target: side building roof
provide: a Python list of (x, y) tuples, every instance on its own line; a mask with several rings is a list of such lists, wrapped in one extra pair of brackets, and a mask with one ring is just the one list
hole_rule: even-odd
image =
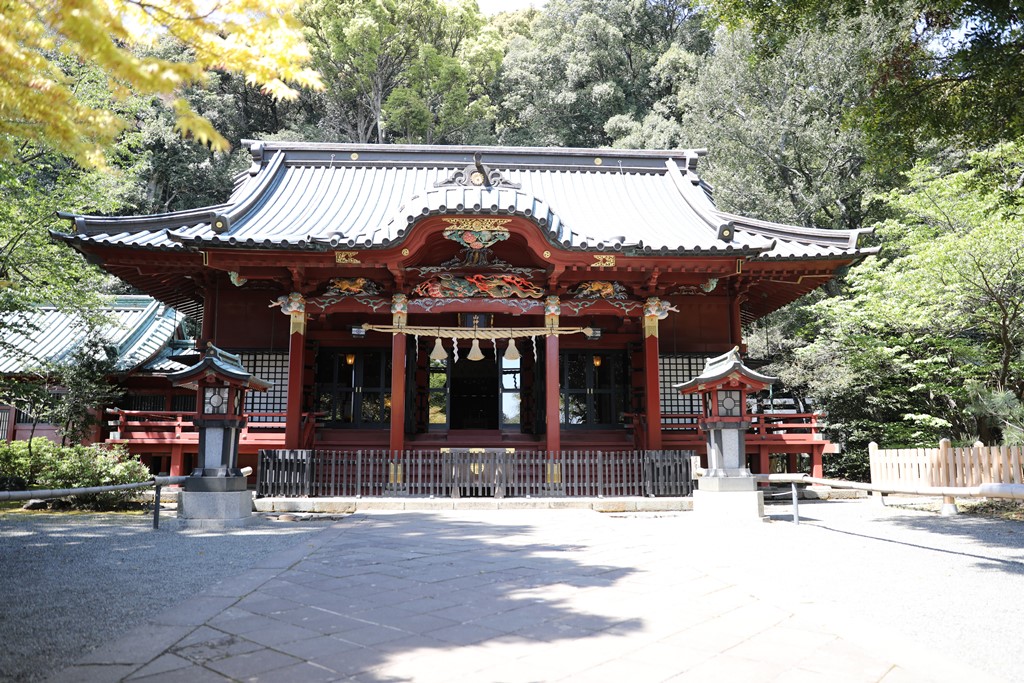
[(149, 296), (116, 296), (108, 310), (112, 321), (95, 332), (90, 332), (78, 316), (66, 313), (49, 306), (42, 306), (27, 314), (9, 314), (4, 321), (4, 327), (7, 332), (6, 344), (0, 349), (0, 374), (11, 375), (30, 371), (42, 363), (51, 362), (58, 363), (68, 359), (86, 342), (90, 334), (97, 334), (117, 349), (117, 370), (121, 372), (134, 371), (154, 362), (163, 361), (159, 371), (169, 371), (184, 368), (186, 364), (173, 360), (172, 341), (180, 337), (180, 328), (185, 316)]

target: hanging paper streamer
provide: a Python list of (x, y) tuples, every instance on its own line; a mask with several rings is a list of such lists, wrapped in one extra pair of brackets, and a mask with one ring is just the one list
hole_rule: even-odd
[(531, 340), (533, 352), (533, 357), (535, 362), (538, 360), (536, 340), (536, 335), (531, 336)]
[(456, 337), (452, 337), (453, 347), (453, 363), (457, 363), (459, 359), (458, 345), (458, 341)]
[(419, 340), (419, 334), (414, 334), (414, 365), (418, 365)]

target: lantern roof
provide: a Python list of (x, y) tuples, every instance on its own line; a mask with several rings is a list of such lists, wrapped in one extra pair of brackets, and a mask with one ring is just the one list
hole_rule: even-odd
[(739, 348), (736, 347), (722, 355), (708, 359), (702, 373), (686, 382), (673, 385), (680, 393), (688, 394), (728, 385), (738, 385), (749, 391), (758, 391), (776, 382), (777, 378), (758, 373), (745, 365), (740, 357)]
[(172, 373), (167, 376), (174, 386), (181, 386), (191, 389), (196, 389), (201, 378), (209, 376), (213, 376), (227, 383), (258, 391), (266, 391), (272, 386), (271, 382), (259, 378), (248, 372), (242, 364), (240, 356), (225, 351), (209, 343), (204, 358), (194, 365), (178, 372)]

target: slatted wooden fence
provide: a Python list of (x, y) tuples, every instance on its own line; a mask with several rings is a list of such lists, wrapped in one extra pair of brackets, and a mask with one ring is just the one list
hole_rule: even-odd
[(394, 452), (385, 450), (261, 450), (259, 459), (257, 492), (259, 496), (366, 497), (389, 496), (458, 497), (643, 496), (686, 496), (692, 493), (691, 451), (568, 451), (554, 452), (493, 449), (453, 449), (445, 452), (411, 450)]
[(967, 447), (954, 447), (944, 438), (937, 448), (905, 449), (879, 449), (874, 442), (869, 445), (871, 483), (880, 486), (908, 486), (912, 485), (954, 487), (968, 487), (988, 483), (1024, 484), (1024, 448), (1017, 446), (1000, 446), (988, 447), (978, 444)]

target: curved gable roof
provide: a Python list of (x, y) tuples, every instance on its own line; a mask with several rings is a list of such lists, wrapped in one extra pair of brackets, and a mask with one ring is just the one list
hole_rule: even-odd
[[(247, 141), (254, 162), (226, 203), (200, 209), (153, 216), (112, 218), (64, 215), (75, 223), (75, 233), (57, 236), (72, 243), (172, 250), (243, 247), (326, 251), (341, 246), (365, 248), (384, 247), (401, 240), (420, 218), (441, 214), (518, 215), (534, 221), (554, 245), (569, 250), (612, 249), (630, 253), (703, 254), (740, 253), (767, 258), (822, 258), (858, 255), (857, 231), (812, 230), (764, 222), (718, 211), (695, 168), (703, 150), (660, 151), (326, 144)], [(451, 181), (474, 163), (474, 154), (498, 180), (494, 185)]]

